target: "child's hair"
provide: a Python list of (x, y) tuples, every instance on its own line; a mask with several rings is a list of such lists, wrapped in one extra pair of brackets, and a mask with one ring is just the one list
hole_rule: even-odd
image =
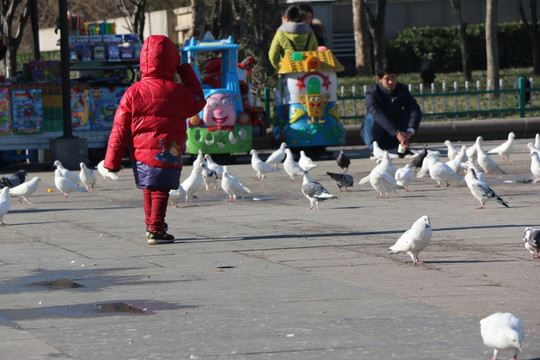
[(298, 4), (298, 7), (302, 17), (305, 19), (306, 18), (306, 14), (309, 13), (313, 14), (313, 9), (311, 5), (307, 3), (300, 3), (302, 4)]
[(288, 18), (289, 21), (294, 22), (303, 22), (304, 18), (303, 13), (300, 12), (299, 8), (295, 5), (291, 5), (284, 11), (283, 15)]
[(380, 78), (384, 77), (385, 74), (397, 74), (398, 73), (395, 64), (388, 59), (384, 59), (382, 62), (377, 65), (376, 72), (376, 76)]

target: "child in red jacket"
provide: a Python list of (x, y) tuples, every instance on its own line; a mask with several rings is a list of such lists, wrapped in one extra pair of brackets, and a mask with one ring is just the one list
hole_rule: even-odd
[[(191, 66), (187, 63), (180, 65), (181, 59), (178, 49), (168, 37), (160, 35), (154, 35), (147, 38), (141, 50), (140, 61), (141, 79), (126, 90), (117, 109), (106, 152), (104, 167), (112, 171), (120, 170), (122, 156), (128, 140), (136, 186), (143, 190), (145, 219), (148, 241), (150, 245), (174, 242), (174, 236), (167, 233), (165, 218), (168, 201), (169, 191), (179, 187), (182, 164), (181, 157), (186, 138), (186, 119), (200, 112), (206, 104), (200, 83)], [(184, 85), (174, 81), (175, 71), (180, 77)]]

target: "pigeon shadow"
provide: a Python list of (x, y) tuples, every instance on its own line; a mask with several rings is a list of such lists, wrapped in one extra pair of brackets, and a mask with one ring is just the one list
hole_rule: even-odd
[(132, 207), (125, 206), (121, 206), (123, 207), (110, 207), (88, 208), (59, 208), (37, 209), (26, 209), (12, 210), (10, 209), (9, 213), (12, 214), (37, 213), (56, 212), (66, 211), (89, 210), (112, 210), (119, 209), (117, 210), (125, 209), (129, 209), (136, 208), (136, 206), (130, 206)]
[[(265, 240), (280, 239), (288, 239), (323, 238), (350, 237), (372, 236), (375, 235), (379, 236), (382, 235), (403, 234), (405, 230), (403, 228), (398, 230), (375, 231), (359, 232), (337, 233), (336, 232), (330, 233), (293, 234), (272, 234), (252, 236), (243, 236), (229, 237), (225, 239), (222, 238), (194, 239), (193, 242), (201, 243), (208, 242), (219, 242), (242, 241), (246, 240), (249, 241)], [(433, 231), (455, 231), (475, 229), (511, 228), (525, 228), (531, 224), (508, 224), (506, 225), (494, 225), (442, 228), (433, 229)], [(186, 240), (186, 242), (192, 242), (192, 240)]]
[(528, 226), (530, 226), (530, 224), (508, 224), (504, 225), (491, 225), (475, 226), (459, 227), (437, 228), (433, 228), (433, 231), (450, 231), (463, 230), (480, 229), (484, 229), (505, 228), (524, 228)]
[(517, 260), (449, 260), (445, 261), (422, 261), (426, 264), (459, 264), (464, 263), (462, 264), (479, 263), (493, 263), (506, 262), (510, 262), (519, 261)]

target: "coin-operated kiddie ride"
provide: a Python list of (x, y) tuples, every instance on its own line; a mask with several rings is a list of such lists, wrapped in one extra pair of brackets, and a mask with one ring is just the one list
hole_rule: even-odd
[[(184, 47), (180, 49), (183, 63), (190, 63), (201, 81), (205, 98), (207, 103), (202, 111), (188, 120), (187, 141), (187, 153), (196, 155), (200, 149), (205, 154), (223, 154), (241, 152), (249, 152), (252, 147), (252, 137), (254, 132), (260, 132), (259, 126), (253, 127), (253, 122), (261, 122), (262, 106), (259, 110), (246, 99), (253, 99), (248, 96), (243, 96), (242, 91), (249, 91), (249, 87), (242, 77), (244, 72), (238, 70), (238, 45), (233, 42), (232, 38), (217, 40), (207, 37), (199, 42), (193, 38), (187, 41)], [(200, 52), (208, 52), (214, 57), (207, 61), (204, 68), (205, 73), (201, 80), (201, 70), (199, 60)]]
[(277, 144), (285, 140), (288, 147), (297, 148), (334, 146), (346, 145), (345, 129), (340, 121), (338, 110), (336, 106), (337, 96), (337, 79), (336, 72), (345, 70), (329, 49), (323, 51), (311, 51), (288, 53), (282, 58), (278, 72), (280, 76), (279, 89), (274, 93), (275, 107), (277, 117), (272, 131), (274, 139)]

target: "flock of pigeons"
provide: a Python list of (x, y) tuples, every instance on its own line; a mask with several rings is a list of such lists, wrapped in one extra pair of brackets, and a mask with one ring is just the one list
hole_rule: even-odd
[[(10, 197), (18, 198), (20, 204), (24, 201), (26, 204), (32, 204), (29, 199), (36, 191), (41, 180), (38, 176), (34, 177), (26, 182), (27, 172), (24, 170), (20, 170), (15, 173), (0, 178), (0, 215), (0, 226), (4, 225), (3, 218), (8, 212), (11, 206)], [(97, 182), (97, 177), (95, 171), (88, 168), (84, 162), (80, 162), (80, 172), (77, 174), (65, 168), (59, 160), (54, 161), (55, 168), (54, 177), (54, 183), (56, 188), (66, 197), (73, 192), (87, 192), (91, 190)], [(99, 163), (97, 168), (104, 180), (117, 180), (118, 176), (104, 168), (103, 161)], [(52, 193), (52, 188), (47, 190)]]
[[(511, 161), (510, 156), (515, 147), (515, 134), (511, 131), (506, 142), (488, 151), (482, 147), (483, 138), (479, 136), (473, 146), (456, 149), (449, 140), (445, 141), (447, 148), (448, 161), (442, 162), (440, 152), (428, 150), (426, 145), (421, 152), (410, 157), (411, 162), (397, 170), (392, 164), (392, 158), (397, 156), (381, 149), (374, 142), (373, 159), (377, 160), (377, 164), (369, 174), (360, 180), (359, 184), (369, 183), (379, 194), (378, 198), (389, 198), (390, 193), (397, 193), (397, 189), (407, 190), (416, 173), (417, 178), (428, 175), (437, 182), (436, 187), (447, 186), (453, 181), (465, 181), (471, 193), (480, 203), (479, 209), (485, 208), (486, 202), (493, 199), (505, 207), (509, 207), (508, 203), (494, 192), (486, 182), (485, 176), (492, 172), (506, 173), (489, 155), (498, 154), (503, 161)], [(318, 166), (301, 150), (299, 162), (295, 161), (291, 150), (283, 144), (264, 161), (261, 160), (256, 150), (251, 150), (251, 165), (256, 174), (254, 180), (264, 181), (267, 173), (282, 173), (279, 165), (283, 160), (283, 169), (292, 183), (298, 177), (302, 176), (303, 180), (301, 190), (310, 203), (309, 209), (319, 209), (319, 201), (337, 198), (310, 176), (310, 170)], [(171, 191), (170, 198), (176, 207), (180, 198), (189, 202), (204, 185), (207, 190), (212, 186), (217, 189), (219, 183), (231, 202), (236, 202), (239, 196), (254, 193), (239, 181), (237, 177), (229, 172), (226, 166), (221, 166), (213, 161), (210, 155), (203, 155), (200, 150), (190, 176), (182, 182), (179, 189)], [(494, 350), (493, 360), (497, 358), (498, 351), (513, 350), (515, 359), (522, 346), (524, 331), (522, 322), (511, 313), (496, 313), (480, 321), (483, 342)], [(432, 235), (431, 218), (424, 214), (389, 249), (389, 254), (405, 253), (409, 255), (415, 264), (422, 264), (417, 255), (430, 243)], [(340, 191), (347, 191), (354, 183), (353, 176), (347, 173), (351, 162), (342, 149), (335, 162), (343, 169), (341, 173), (326, 172), (329, 177), (334, 180)], [(540, 230), (529, 227), (524, 230), (523, 242), (535, 259), (540, 259)], [(531, 172), (536, 182), (540, 182), (540, 134), (536, 134), (535, 143), (528, 143), (531, 159)]]
[[(378, 163), (368, 175), (360, 180), (360, 184), (370, 183), (379, 194), (379, 198), (388, 198), (390, 193), (397, 193), (396, 189), (400, 188), (407, 192), (407, 187), (414, 177), (415, 169), (417, 178), (429, 174), (431, 178), (437, 182), (436, 187), (440, 187), (445, 182), (448, 187), (450, 181), (465, 181), (471, 193), (480, 203), (479, 209), (483, 209), (488, 200), (493, 199), (505, 207), (509, 207), (508, 203), (494, 192), (486, 182), (485, 177), (489, 172), (497, 171), (505, 175), (505, 171), (498, 166), (488, 154), (497, 154), (505, 161), (510, 161), (510, 155), (515, 147), (515, 134), (511, 131), (506, 142), (486, 152), (482, 146), (483, 137), (478, 136), (474, 145), (468, 148), (463, 145), (458, 151), (449, 140), (444, 141), (447, 148), (448, 161), (444, 162), (440, 159), (440, 152), (428, 151), (426, 145), (419, 154), (411, 155), (412, 161), (398, 170), (392, 164), (392, 159), (395, 155), (382, 150), (374, 143), (373, 157)], [(414, 264), (421, 264), (418, 255), (427, 245), (431, 238), (431, 225), (429, 216), (423, 216), (415, 222), (411, 228), (405, 232), (389, 250), (389, 254), (406, 253), (411, 257)], [(526, 249), (532, 253), (534, 259), (540, 259), (540, 230), (528, 227), (524, 230), (523, 241)], [(530, 170), (537, 184), (540, 180), (540, 134), (536, 134), (535, 142), (526, 144), (530, 152), (531, 161)], [(482, 171), (476, 167), (475, 162), (481, 167)]]
[[(409, 157), (411, 162), (398, 169), (393, 166), (392, 161), (397, 155), (383, 150), (374, 142), (372, 157), (377, 163), (367, 176), (360, 179), (360, 185), (369, 183), (379, 193), (378, 198), (389, 198), (390, 194), (397, 194), (397, 188), (407, 192), (416, 172), (417, 179), (428, 175), (437, 183), (434, 187), (447, 186), (454, 181), (464, 181), (472, 194), (480, 203), (479, 209), (483, 209), (488, 200), (493, 199), (505, 207), (509, 207), (508, 203), (495, 193), (486, 182), (485, 176), (492, 172), (506, 173), (489, 155), (498, 154), (503, 161), (511, 161), (510, 156), (515, 147), (515, 134), (511, 131), (506, 142), (488, 151), (482, 148), (483, 137), (479, 136), (471, 147), (462, 146), (457, 150), (450, 141), (446, 139), (448, 161), (442, 162), (439, 151), (429, 151), (425, 145), (421, 152)], [(235, 202), (245, 194), (255, 200), (252, 190), (241, 182), (227, 167), (217, 164), (209, 154), (204, 155), (200, 149), (190, 174), (178, 188), (170, 191), (170, 202), (177, 208), (179, 201), (191, 202), (203, 187), (207, 190), (221, 188), (226, 194), (229, 202)], [(318, 209), (321, 201), (338, 198), (310, 176), (310, 170), (318, 166), (301, 150), (299, 162), (295, 161), (292, 151), (283, 144), (263, 162), (255, 150), (251, 150), (251, 165), (255, 173), (254, 180), (264, 181), (269, 173), (283, 173), (279, 166), (283, 161), (283, 169), (291, 182), (302, 175), (301, 191), (310, 203), (309, 209)], [(515, 360), (522, 347), (524, 332), (522, 321), (510, 313), (496, 313), (480, 321), (484, 344), (494, 349), (493, 359), (497, 358), (498, 351), (513, 350)], [(418, 258), (420, 252), (425, 249), (432, 237), (431, 218), (424, 214), (389, 248), (389, 254), (405, 253), (409, 255), (415, 265), (423, 263)], [(31, 203), (28, 198), (37, 190), (41, 178), (35, 177), (26, 182), (26, 172), (22, 170), (0, 178), (0, 225), (4, 225), (3, 218), (10, 208), (10, 196), (19, 198), (19, 202)], [(67, 169), (56, 159), (54, 181), (57, 189), (66, 197), (73, 192), (86, 192), (92, 190), (97, 181), (96, 173), (81, 162), (79, 175)], [(348, 171), (351, 161), (341, 149), (336, 161), (342, 172), (326, 172), (341, 191), (346, 191), (355, 183)], [(524, 231), (523, 242), (535, 259), (540, 259), (540, 230), (528, 226)], [(527, 144), (531, 158), (530, 169), (536, 183), (540, 182), (540, 134), (536, 134), (535, 141)], [(104, 180), (117, 180), (118, 176), (104, 168), (103, 161), (96, 167)]]

